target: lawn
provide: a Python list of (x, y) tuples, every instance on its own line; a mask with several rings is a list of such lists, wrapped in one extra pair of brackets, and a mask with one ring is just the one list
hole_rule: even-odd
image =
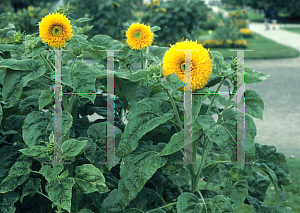
[[(248, 59), (262, 59), (281, 58), (285, 58), (298, 57), (300, 53), (296, 50), (290, 47), (288, 47), (284, 45), (276, 43), (276, 42), (266, 38), (257, 34), (255, 34), (253, 38), (246, 38), (247, 44), (247, 49), (252, 50), (254, 51), (246, 51), (244, 56)], [(224, 48), (212, 48), (209, 50), (221, 52), (225, 59), (231, 59), (231, 55), (232, 56), (236, 57), (236, 53), (232, 51), (227, 51), (230, 49)]]
[(281, 29), (293, 32), (299, 33), (300, 35), (300, 28), (295, 28), (297, 27), (293, 28), (295, 27), (283, 27), (285, 28), (281, 28)]
[[(286, 205), (292, 208), (293, 213), (300, 213), (300, 172), (299, 174), (300, 168), (300, 159), (294, 158), (295, 159), (287, 158), (287, 162), (292, 180), (292, 184), (287, 186), (283, 186), (283, 189), (285, 193), (288, 200), (288, 202)], [(270, 184), (264, 201), (264, 204), (268, 206), (274, 206), (278, 205), (275, 199), (276, 195), (275, 191), (271, 189), (273, 189), (273, 184)], [(242, 204), (234, 207), (234, 212), (243, 213), (255, 213), (255, 212), (252, 206), (246, 204)], [(213, 190), (217, 190), (219, 188), (216, 184), (210, 183), (207, 189)], [(201, 188), (205, 186), (206, 182), (202, 181), (199, 185)], [(284, 204), (281, 205), (284, 206)]]

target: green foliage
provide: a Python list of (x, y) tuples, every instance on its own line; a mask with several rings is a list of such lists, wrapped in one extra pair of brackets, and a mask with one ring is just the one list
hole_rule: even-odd
[[(175, 73), (169, 75), (165, 81), (161, 81), (163, 57), (168, 47), (150, 46), (144, 56), (150, 65), (136, 71), (131, 64), (141, 61), (139, 52), (103, 33), (89, 38), (84, 33), (88, 28), (80, 28), (76, 25), (90, 20), (84, 17), (73, 21), (75, 30), (72, 38), (65, 47), (70, 50), (63, 53), (61, 76), (62, 92), (79, 94), (75, 95), (62, 95), (62, 131), (61, 146), (56, 143), (53, 110), (53, 78), (55, 57), (53, 51), (44, 51), (48, 46), (44, 44), (34, 35), (26, 35), (18, 42), (1, 43), (0, 62), (1, 105), (0, 110), (1, 129), (0, 160), (0, 212), (31, 212), (25, 207), (37, 205), (41, 212), (98, 212), (102, 213), (113, 212), (232, 212), (237, 205), (251, 205), (256, 212), (264, 212), (270, 209), (274, 212), (292, 212), (286, 205), (288, 199), (281, 187), (291, 184), (291, 179), (284, 155), (276, 151), (274, 146), (261, 145), (254, 142), (257, 131), (253, 118), (263, 119), (264, 104), (260, 95), (251, 90), (246, 90), (239, 103), (246, 103), (245, 112), (245, 161), (254, 163), (238, 165), (230, 162), (236, 162), (236, 109), (236, 103), (232, 101), (234, 95), (227, 96), (215, 95), (223, 85), (234, 94), (241, 83), (242, 76), (239, 72), (239, 61), (234, 58), (229, 66), (221, 53), (214, 51), (209, 52), (213, 62), (213, 69), (209, 80), (203, 88), (191, 94), (192, 102), (192, 121), (188, 126), (192, 128), (191, 143), (185, 145), (186, 132), (184, 128), (184, 93), (177, 90), (185, 85)], [(107, 107), (107, 96), (95, 94), (98, 90), (107, 92), (107, 74), (113, 74), (115, 82), (115, 95), (114, 106)], [(244, 83), (251, 84), (266, 80), (269, 76), (245, 67)], [(115, 71), (107, 70), (107, 53), (98, 50), (123, 49), (114, 53)], [(268, 205), (264, 204), (267, 188), (272, 182), (277, 196), (274, 204)], [(107, 137), (108, 128), (113, 125), (107, 123), (107, 116), (114, 112), (114, 142)], [(86, 50), (97, 62), (88, 64), (82, 60), (77, 61)], [(14, 26), (10, 25), (0, 31), (1, 39), (8, 34), (15, 34)], [(191, 158), (196, 164), (191, 164), (187, 161), (184, 151), (187, 146), (191, 148)], [(207, 184), (215, 184), (216, 190), (202, 188), (199, 184), (201, 180)], [(62, 163), (46, 164), (56, 159), (60, 149)], [(103, 117), (91, 122), (87, 117), (95, 113)], [(107, 151), (109, 147), (115, 151), (112, 156)], [(154, 26), (151, 30), (155, 31), (160, 28)], [(110, 159), (115, 162), (104, 164)], [(211, 88), (218, 85), (217, 91)], [(38, 204), (33, 202), (39, 200)]]
[(154, 40), (155, 45), (165, 46), (169, 47), (170, 45), (182, 40), (182, 39), (195, 40), (196, 36), (195, 32), (200, 30), (201, 23), (206, 21), (207, 13), (207, 8), (202, 1), (192, 0), (188, 2), (185, 0), (175, 0), (173, 1), (161, 1), (159, 5), (152, 4), (151, 6), (144, 6), (143, 10), (144, 14), (142, 20), (143, 23), (152, 26), (159, 26), (162, 30), (155, 33), (158, 36), (159, 40)]
[(94, 27), (86, 33), (90, 38), (95, 35), (99, 34), (103, 34), (108, 35), (116, 39), (125, 39), (126, 37), (125, 33), (130, 23), (134, 21), (134, 18), (131, 11), (133, 8), (132, 4), (125, 0), (109, 0), (100, 2), (96, 0), (88, 0), (84, 1), (76, 0), (70, 0), (70, 5), (74, 13), (72, 13), (71, 18), (77, 19), (81, 17), (91, 18), (93, 20), (86, 22), (88, 23), (80, 24), (78, 26), (87, 28), (88, 27)]

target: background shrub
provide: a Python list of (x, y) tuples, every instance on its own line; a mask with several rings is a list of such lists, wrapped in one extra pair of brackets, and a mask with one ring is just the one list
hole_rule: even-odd
[(200, 27), (201, 23), (206, 21), (207, 17), (207, 8), (203, 2), (195, 0), (191, 0), (188, 4), (186, 0), (172, 0), (174, 1), (161, 2), (160, 1), (158, 5), (152, 4), (145, 5), (143, 8), (144, 14), (142, 20), (143, 23), (152, 26), (159, 26), (162, 30), (156, 32), (159, 39), (153, 42), (157, 45), (168, 46), (184, 39), (196, 39), (196, 34), (200, 31)]

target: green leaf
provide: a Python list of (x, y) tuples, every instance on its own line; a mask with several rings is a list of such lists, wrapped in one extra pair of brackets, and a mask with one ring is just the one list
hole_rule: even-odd
[(120, 156), (124, 156), (130, 153), (135, 150), (138, 146), (139, 139), (140, 139), (148, 132), (154, 129), (158, 126), (173, 118), (174, 114), (170, 103), (166, 101), (162, 101), (159, 99), (151, 98), (145, 98), (137, 103), (133, 106), (131, 108), (127, 117), (128, 122), (125, 127), (125, 129), (118, 147), (116, 154)]
[(149, 87), (145, 86), (144, 87), (143, 85), (138, 87), (133, 91), (132, 96), (130, 102), (131, 105), (133, 105), (140, 101), (141, 100), (145, 98), (150, 98), (151, 89), (150, 91)]
[(34, 146), (30, 148), (20, 149), (19, 151), (23, 153), (25, 155), (29, 157), (43, 157), (47, 156), (47, 154), (45, 150), (45, 146)]
[(222, 78), (223, 77), (217, 76), (211, 76), (209, 80), (205, 86), (206, 87), (212, 87), (216, 85), (221, 82)]
[(26, 97), (25, 99), (21, 100), (20, 105), (19, 103), (19, 108), (22, 113), (24, 109), (30, 106), (35, 105), (38, 101), (39, 96), (38, 95), (34, 95), (32, 96)]
[[(30, 148), (36, 145), (44, 145), (39, 141), (43, 141), (49, 138), (51, 132), (54, 131), (54, 116), (49, 112), (44, 113), (42, 112), (37, 111), (33, 111), (29, 114), (28, 114), (26, 118), (22, 127), (22, 136), (25, 142), (28, 146)], [(65, 135), (69, 130), (72, 125), (72, 115), (65, 110), (63, 110), (62, 113), (62, 134)]]
[(74, 187), (76, 188), (76, 191), (87, 194), (94, 192), (105, 193), (109, 191), (108, 187), (105, 183), (105, 179), (102, 173), (99, 169), (94, 166), (90, 164), (84, 164), (84, 165), (76, 167), (75, 172), (76, 174), (74, 178), (75, 179), (75, 183)]
[(278, 183), (278, 179), (276, 175), (273, 170), (272, 170), (264, 163), (259, 163), (255, 162), (254, 166), (260, 169), (267, 174), (269, 178), (272, 182), (274, 186), (276, 193), (276, 198), (278, 203), (281, 204), (288, 202), (288, 201), (282, 188)]
[(53, 164), (52, 166), (50, 165), (44, 164), (40, 170), (39, 173), (43, 175), (48, 182), (51, 182), (56, 179), (59, 174), (63, 171), (64, 167), (62, 164)]
[[(245, 93), (245, 113), (246, 113), (252, 116), (261, 120), (263, 120), (264, 103), (260, 95), (254, 91), (252, 90), (246, 90)], [(242, 97), (242, 99), (239, 105), (244, 105), (244, 97)]]
[(116, 213), (123, 212), (125, 209), (126, 208), (122, 205), (121, 200), (123, 196), (122, 191), (118, 189), (113, 189), (103, 201), (102, 207), (100, 211), (100, 213)]
[(25, 182), (29, 177), (30, 173), (30, 169), (32, 162), (30, 159), (26, 159), (24, 160), (15, 162), (11, 168), (10, 169), (7, 177), (1, 182), (0, 187), (0, 193), (5, 193), (10, 191), (14, 191), (17, 187)]
[(69, 139), (71, 140), (64, 141), (62, 144), (63, 155), (63, 159), (67, 157), (74, 157), (78, 155), (82, 150), (86, 144), (87, 142), (87, 140), (82, 140), (82, 141), (74, 139)]
[(204, 207), (203, 201), (200, 200), (196, 195), (189, 192), (185, 192), (179, 196), (177, 200), (177, 206), (176, 204), (177, 210), (178, 212), (193, 213), (198, 212), (202, 212), (202, 208)]
[(223, 65), (224, 59), (223, 55), (219, 52), (215, 51), (209, 51), (209, 52), (213, 58), (213, 63), (217, 68), (219, 74), (221, 75), (221, 73)]
[(30, 71), (34, 71), (37, 70), (37, 60), (31, 59), (15, 60), (17, 59), (5, 59), (1, 61), (0, 62), (0, 68), (10, 68), (12, 70)]
[[(69, 71), (69, 69), (66, 69), (62, 68), (62, 83), (67, 85), (73, 88), (75, 93), (96, 93), (95, 89), (96, 73), (95, 69), (90, 66), (85, 62), (77, 62), (74, 67), (72, 72), (70, 76)], [(94, 103), (96, 97), (97, 96), (93, 95), (77, 94), (79, 95), (89, 99), (90, 100)]]
[[(184, 129), (181, 130), (181, 131), (174, 134), (172, 136), (170, 140), (166, 146), (159, 154), (159, 156), (162, 156), (169, 155), (178, 151), (183, 148), (184, 148), (185, 145), (184, 140)], [(203, 131), (200, 125), (195, 121), (196, 122), (193, 122), (192, 142), (198, 139), (201, 135)]]
[(249, 69), (251, 68), (245, 67), (244, 70), (245, 71), (244, 74), (244, 82), (247, 84), (251, 84), (261, 82), (267, 79), (270, 75), (266, 75), (260, 72), (253, 70)]
[(85, 208), (86, 209), (82, 209), (77, 213), (94, 213), (94, 212), (90, 210)]
[(4, 80), (3, 88), (2, 92), (3, 100), (6, 104), (3, 108), (9, 108), (13, 106), (20, 98), (22, 94), (23, 87), (24, 87), (26, 83), (43, 75), (46, 71), (46, 67), (44, 65), (40, 67), (38, 68), (40, 69), (35, 69), (31, 71), (20, 71), (8, 69), (6, 70), (6, 74)]
[(66, 210), (70, 213), (72, 211), (71, 210), (72, 188), (75, 182), (73, 178), (71, 177), (69, 177), (65, 179), (61, 179), (60, 182), (54, 181), (51, 182), (46, 185), (46, 190), (48, 194), (49, 198), (50, 198), (54, 205), (57, 205)]
[(191, 178), (190, 174), (187, 170), (183, 169), (181, 170), (180, 171), (180, 172), (174, 175), (169, 175), (168, 178), (176, 185), (180, 187), (181, 186), (188, 186), (189, 184), (189, 182)]
[[(18, 45), (8, 44), (0, 44), (0, 47), (1, 51), (6, 52), (14, 52), (18, 53), (22, 52), (22, 50)], [(7, 63), (6, 61), (5, 63)]]
[(41, 181), (43, 181), (39, 178), (29, 178), (22, 186), (22, 194), (20, 198), (20, 202), (23, 203), (23, 198), (28, 195), (30, 195), (30, 197), (32, 197), (37, 193), (42, 193)]
[(154, 26), (150, 28), (150, 29), (152, 33), (157, 31), (161, 30), (161, 28), (157, 26)]
[(52, 102), (53, 101), (52, 96), (54, 95), (47, 90), (44, 90), (40, 93), (42, 94), (40, 95), (38, 100), (39, 110), (43, 109), (46, 106)]
[(0, 125), (1, 123), (3, 118), (3, 114), (2, 105), (0, 105)]
[(144, 55), (146, 59), (154, 61), (156, 63), (161, 64), (163, 62), (163, 58), (166, 52), (169, 48), (167, 47), (160, 47), (153, 45), (155, 46), (152, 46), (148, 47), (148, 53), (144, 53)]
[(1, 213), (11, 213), (16, 211), (16, 208), (14, 204), (15, 203), (19, 200), (19, 193), (15, 192), (10, 192), (3, 194), (1, 198), (1, 194), (0, 196), (0, 209)]
[(243, 180), (239, 180), (233, 184), (229, 183), (231, 182), (226, 182), (224, 186), (224, 187), (226, 191), (225, 193), (229, 193), (231, 199), (234, 201), (235, 205), (239, 205), (243, 203), (246, 198), (248, 194), (248, 183), (246, 179), (241, 179)]
[(99, 51), (99, 48), (106, 50), (110, 50), (108, 49), (115, 50), (122, 50), (124, 46), (125, 45), (120, 42), (111, 38), (111, 37), (107, 35), (99, 34), (100, 35), (96, 35), (90, 40), (95, 47), (95, 52), (93, 52), (91, 53), (97, 54), (97, 52), (102, 54), (108, 54), (104, 51)]
[(159, 157), (158, 154), (159, 148), (153, 145), (151, 140), (146, 142), (141, 141), (138, 148), (133, 152), (129, 155), (123, 157), (124, 164), (121, 164), (120, 169), (120, 175), (121, 179), (119, 181), (118, 189), (123, 193), (121, 201), (125, 207), (126, 206), (129, 205), (129, 202), (134, 199), (144, 186), (147, 181), (151, 178), (158, 168), (163, 167), (167, 162), (167, 157)]
[(247, 199), (250, 204), (251, 205), (252, 205), (255, 211), (259, 213), (292, 213), (292, 209), (288, 206), (269, 206), (269, 207), (264, 204), (264, 203), (260, 201), (256, 198), (249, 195), (248, 195)]
[(248, 191), (249, 189), (249, 195), (256, 198), (260, 201), (263, 202), (265, 198), (267, 189), (270, 184), (271, 181), (265, 176), (261, 174), (262, 173), (256, 171), (252, 171), (252, 174), (251, 179), (248, 184), (249, 186)]
[(285, 155), (283, 153), (279, 152), (276, 151), (276, 147), (272, 145), (262, 145), (258, 143), (255, 143), (255, 159), (257, 159), (257, 162), (266, 164), (275, 174), (278, 179), (278, 184), (285, 186), (291, 184), (291, 176), (290, 176), (288, 167)]
[(88, 18), (84, 17), (86, 18), (80, 18), (72, 21), (75, 21), (75, 23), (78, 22), (82, 22), (80, 23), (89, 21), (94, 20), (92, 18)]
[(195, 121), (197, 119), (198, 115), (200, 113), (201, 105), (202, 107), (202, 102), (204, 102), (206, 98), (205, 96), (197, 95), (192, 95), (192, 121)]
[(166, 79), (168, 81), (164, 81), (160, 83), (164, 88), (171, 90), (175, 90), (177, 89), (185, 86), (185, 83), (180, 79), (179, 78), (177, 74), (175, 73), (168, 75)]

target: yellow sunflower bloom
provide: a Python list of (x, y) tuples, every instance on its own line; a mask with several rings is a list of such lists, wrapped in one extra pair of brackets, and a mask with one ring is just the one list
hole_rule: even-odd
[(154, 0), (153, 3), (154, 5), (159, 6), (159, 0)]
[(126, 41), (129, 45), (131, 49), (140, 50), (141, 50), (151, 45), (154, 37), (153, 34), (150, 29), (150, 26), (147, 26), (143, 24), (137, 23), (133, 23), (128, 29), (126, 33), (127, 41)]
[[(190, 91), (195, 91), (200, 89), (204, 87), (207, 83), (210, 78), (209, 74), (210, 75), (212, 71), (212, 60), (209, 56), (208, 52), (202, 45), (195, 42), (186, 40), (186, 41), (176, 43), (175, 45), (171, 45), (171, 47), (165, 54), (163, 58), (163, 74), (165, 78), (171, 74), (176, 73), (181, 80), (184, 81), (185, 73), (185, 55), (184, 51), (176, 51), (179, 50), (200, 50), (198, 51), (191, 51), (191, 57), (192, 55), (191, 61), (192, 83), (192, 90)], [(178, 89), (184, 92), (186, 88), (182, 87)]]
[(41, 22), (39, 24), (40, 37), (42, 38), (43, 42), (47, 43), (50, 46), (56, 48), (60, 48), (65, 46), (65, 42), (71, 39), (73, 34), (72, 33), (70, 22), (71, 21), (62, 14), (58, 13), (54, 14), (50, 14), (43, 18)]

